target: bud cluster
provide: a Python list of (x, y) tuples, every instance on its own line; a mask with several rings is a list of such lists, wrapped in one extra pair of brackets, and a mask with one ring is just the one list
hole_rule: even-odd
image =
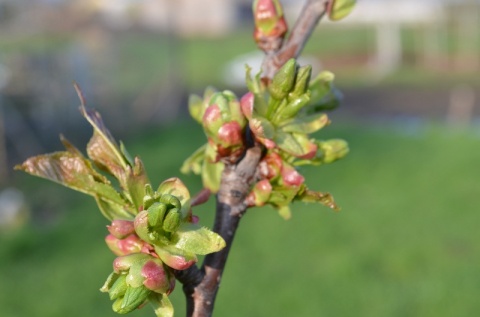
[(168, 294), (174, 289), (175, 281), (173, 270), (185, 270), (197, 262), (196, 254), (207, 254), (223, 248), (225, 242), (216, 234), (195, 224), (197, 218), (192, 216), (189, 205), (190, 197), (187, 189), (179, 179), (173, 178), (167, 180), (160, 185), (157, 191), (153, 190), (150, 184), (146, 184), (142, 209), (133, 220), (115, 219), (107, 228), (110, 234), (105, 239), (108, 246), (117, 257), (113, 263), (113, 270), (101, 290), (108, 293), (113, 303), (113, 311), (120, 313), (127, 313), (139, 307), (148, 300), (158, 305), (169, 306)]
[(196, 174), (201, 174), (204, 186), (214, 193), (218, 191), (221, 173), (224, 167), (224, 163), (235, 163), (243, 155), (245, 148), (245, 129), (247, 125), (247, 121), (240, 107), (240, 103), (234, 93), (230, 91), (217, 92), (212, 88), (207, 88), (202, 98), (196, 95), (191, 96), (189, 102), (189, 111), (193, 118), (202, 125), (204, 131), (207, 137), (207, 143), (195, 152), (190, 158), (186, 160), (181, 170), (185, 173), (192, 171)]
[(258, 75), (252, 78), (250, 74), (250, 69), (247, 69), (247, 84), (250, 91), (242, 97), (240, 102), (242, 111), (248, 120), (249, 127), (256, 141), (264, 145), (267, 151), (258, 168), (258, 180), (253, 186), (247, 198), (247, 204), (251, 206), (261, 206), (265, 204), (270, 204), (277, 208), (283, 217), (289, 217), (288, 205), (294, 200), (317, 201), (324, 203), (331, 207), (336, 208), (329, 195), (310, 192), (304, 184), (304, 177), (296, 170), (295, 166), (311, 164), (316, 165), (330, 163), (346, 155), (349, 147), (345, 141), (337, 139), (322, 141), (314, 139), (310, 135), (328, 125), (330, 121), (324, 111), (334, 108), (339, 104), (339, 94), (333, 85), (333, 74), (325, 70), (311, 81), (311, 65), (299, 67), (294, 59), (291, 59), (276, 73), (268, 87), (261, 82)]

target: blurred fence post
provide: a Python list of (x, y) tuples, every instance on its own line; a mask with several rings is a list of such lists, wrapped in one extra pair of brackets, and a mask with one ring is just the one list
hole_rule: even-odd
[(383, 76), (395, 70), (400, 66), (402, 57), (401, 29), (399, 24), (395, 22), (384, 22), (376, 25), (376, 52), (374, 68), (378, 76)]
[(472, 72), (478, 70), (480, 63), (478, 53), (476, 53), (479, 44), (480, 32), (480, 16), (479, 9), (480, 5), (475, 3), (472, 1), (468, 1), (460, 8), (457, 17), (457, 52), (455, 58), (455, 67), (462, 71)]
[(6, 137), (4, 119), (3, 102), (1, 94), (0, 97), (0, 186), (6, 185), (8, 178), (9, 172), (8, 174), (7, 154)]
[(458, 85), (453, 87), (450, 93), (450, 102), (447, 115), (447, 122), (452, 125), (462, 125), (466, 126), (470, 123), (473, 113), (475, 102), (475, 90), (471, 86), (467, 85)]

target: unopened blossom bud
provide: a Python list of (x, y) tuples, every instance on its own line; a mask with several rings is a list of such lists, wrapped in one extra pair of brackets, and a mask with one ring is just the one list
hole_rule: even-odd
[(169, 294), (173, 289), (175, 280), (164, 268), (161, 260), (150, 255), (142, 253), (138, 253), (116, 258), (113, 263), (114, 272), (109, 277), (101, 289), (102, 292), (108, 292), (111, 299), (115, 301), (112, 306), (113, 310), (118, 313), (124, 314), (132, 311), (142, 305), (147, 299), (149, 295), (153, 292), (164, 294)]
[(251, 191), (246, 198), (247, 205), (252, 206), (263, 206), (268, 200), (270, 196), (272, 191), (272, 187), (268, 179), (263, 179), (255, 184)]
[(135, 231), (138, 236), (143, 240), (148, 243), (155, 243), (158, 238), (159, 238), (157, 232), (150, 229), (148, 217), (149, 214), (147, 210), (142, 211), (136, 215), (134, 222)]
[(120, 239), (111, 234), (105, 238), (105, 241), (110, 250), (116, 255), (121, 256), (127, 255), (129, 254), (141, 252), (141, 251), (144, 246), (145, 242), (141, 239), (135, 234), (132, 234), (122, 239)]
[(148, 209), (150, 206), (154, 201), (154, 192), (152, 187), (151, 184), (146, 184), (145, 187), (145, 194), (143, 198), (143, 209)]
[(284, 164), (281, 171), (282, 179), (283, 183), (287, 186), (292, 186), (296, 187), (301, 185), (303, 184), (305, 180), (303, 176), (296, 171), (295, 168), (287, 164)]
[(222, 114), (219, 106), (215, 104), (213, 104), (208, 107), (205, 112), (202, 121), (203, 126), (207, 135), (208, 136), (215, 139), (216, 141), (216, 137), (219, 129), (223, 124), (225, 122), (223, 118), (222, 119)]
[(289, 94), (289, 100), (292, 98), (297, 98), (304, 94), (307, 91), (311, 77), (312, 67), (311, 65), (306, 65), (304, 66), (303, 66), (298, 69), (296, 77), (294, 86), (292, 90)]
[(309, 94), (304, 94), (292, 99), (291, 100), (284, 108), (283, 107), (279, 114), (282, 119), (287, 119), (295, 117), (301, 109), (305, 107), (309, 102), (310, 98)]
[(159, 202), (162, 203), (166, 204), (168, 207), (169, 208), (176, 208), (180, 209), (181, 208), (181, 204), (179, 199), (176, 197), (172, 195), (168, 194), (162, 194), (159, 199)]
[(181, 214), (180, 210), (176, 208), (171, 208), (168, 212), (164, 220), (163, 225), (163, 230), (164, 230), (171, 233), (176, 231), (180, 225), (181, 223), (182, 214)]
[(335, 21), (337, 21), (345, 17), (350, 14), (350, 13), (353, 9), (356, 3), (356, 0), (330, 0), (330, 1), (327, 8), (328, 15), (330, 20)]
[(280, 175), (281, 170), (283, 165), (282, 159), (279, 154), (278, 154), (274, 152), (270, 152), (265, 155), (265, 157), (260, 161), (259, 166), (259, 171), (262, 178), (265, 178), (270, 180), (275, 178)]
[(114, 236), (117, 238), (121, 239), (133, 233), (134, 233), (134, 228), (133, 221), (128, 220), (124, 220), (117, 219), (113, 220), (111, 225), (107, 226), (108, 231)]
[(270, 85), (268, 89), (269, 89), (270, 95), (274, 98), (278, 100), (284, 99), (292, 89), (294, 85), (296, 76), (297, 65), (295, 59), (290, 59), (281, 67), (273, 77)]
[(312, 159), (316, 156), (318, 148), (318, 145), (306, 136), (307, 135), (302, 134), (298, 134), (294, 136), (296, 137), (295, 138), (302, 149), (304, 154), (299, 156), (298, 157), (302, 159)]
[(126, 282), (126, 275), (119, 275), (115, 282), (114, 281), (112, 285), (108, 291), (110, 299), (113, 300), (124, 296), (127, 290), (128, 286)]
[(163, 263), (160, 259), (147, 254), (141, 253), (138, 253), (116, 258), (113, 263), (114, 274), (127, 274), (126, 279), (127, 285), (133, 288), (143, 286), (152, 291), (159, 293), (169, 293), (171, 290), (171, 284), (170, 280), (172, 277), (164, 270)]
[(141, 286), (136, 288), (128, 287), (123, 296), (116, 299), (112, 306), (113, 311), (120, 314), (126, 314), (138, 308), (146, 301), (148, 296), (152, 292), (145, 287)]
[(243, 147), (243, 129), (238, 122), (234, 121), (226, 123), (219, 128), (218, 135), (218, 140), (220, 145), (224, 148), (239, 147)]
[(321, 153), (321, 158), (324, 163), (330, 163), (344, 157), (349, 151), (348, 143), (341, 139), (333, 139), (323, 142), (319, 142), (319, 149)]
[(255, 25), (254, 34), (254, 39), (261, 49), (265, 51), (275, 51), (279, 49), (281, 45), (288, 28), (285, 20), (280, 2), (277, 0), (255, 0), (253, 4), (253, 12)]
[(163, 203), (157, 202), (156, 202), (150, 206), (147, 210), (147, 213), (148, 225), (153, 228), (160, 227), (162, 226), (164, 217), (167, 212), (167, 205)]
[(176, 254), (172, 252), (168, 252), (162, 248), (155, 248), (155, 252), (160, 258), (167, 266), (177, 270), (184, 270), (188, 268), (197, 262), (197, 258), (194, 256), (190, 258), (185, 256), (184, 254)]
[(240, 101), (241, 109), (246, 118), (251, 119), (253, 113), (254, 101), (254, 95), (252, 92), (248, 92), (242, 97)]

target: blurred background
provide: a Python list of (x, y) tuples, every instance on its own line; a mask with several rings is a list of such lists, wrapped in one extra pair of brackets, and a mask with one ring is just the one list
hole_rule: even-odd
[[(292, 220), (284, 221), (270, 208), (249, 211), (243, 220), (225, 273), (216, 306), (216, 316), (473, 316), (480, 313), (480, 214), (480, 168), (480, 124), (480, 1), (476, 0), (360, 0), (350, 17), (336, 23), (322, 21), (306, 47), (300, 63), (312, 63), (315, 72), (327, 69), (336, 74), (336, 83), (345, 96), (342, 106), (331, 113), (332, 125), (318, 133), (319, 138), (344, 138), (350, 143), (351, 153), (336, 164), (302, 169), (311, 188), (333, 193), (342, 210), (339, 214), (320, 206), (294, 204)], [(92, 199), (52, 183), (13, 171), (13, 166), (34, 155), (61, 150), (60, 132), (83, 150), (92, 130), (78, 111), (79, 102), (71, 82), (77, 82), (85, 94), (88, 105), (99, 110), (114, 135), (124, 141), (130, 153), (142, 156), (153, 184), (178, 174), (182, 161), (205, 141), (200, 128), (188, 116), (187, 100), (190, 93), (201, 94), (207, 85), (244, 94), (244, 64), (248, 64), (258, 71), (262, 58), (252, 39), (251, 0), (0, 0), (0, 305), (3, 316), (114, 316), (108, 296), (98, 291), (111, 270), (112, 256), (103, 243), (107, 221), (101, 217)], [(292, 26), (304, 1), (282, 1), (289, 22)], [(213, 201), (195, 211), (205, 225), (211, 225), (214, 206)], [(181, 284), (173, 294), (178, 316), (185, 315)], [(193, 193), (201, 188), (200, 180), (193, 175), (180, 176)], [(131, 316), (152, 316), (151, 308), (144, 308)]]

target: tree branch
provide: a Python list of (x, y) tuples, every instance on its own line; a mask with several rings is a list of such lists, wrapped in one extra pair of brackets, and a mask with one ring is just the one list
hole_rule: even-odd
[(263, 75), (263, 79), (269, 81), (281, 66), (291, 58), (297, 58), (300, 54), (314, 29), (327, 10), (328, 5), (331, 0), (308, 0), (305, 4), (300, 14), (287, 39), (282, 46), (281, 49), (274, 53), (266, 55), (262, 65)]
[(226, 247), (218, 252), (210, 254), (205, 257), (203, 268), (205, 275), (201, 283), (195, 288), (193, 296), (195, 305), (192, 317), (204, 317), (211, 316), (213, 311), (215, 298), (220, 284), (222, 274), (225, 267), (227, 258), (241, 217), (246, 212), (245, 198), (249, 191), (261, 156), (261, 148), (256, 146), (247, 150), (245, 157), (237, 165), (226, 165), (225, 169), (222, 175), (220, 190), (217, 195), (217, 199), (216, 216), (213, 230), (222, 236), (226, 242)]
[[(208, 317), (212, 315), (216, 296), (226, 263), (241, 216), (246, 212), (245, 198), (249, 192), (255, 177), (256, 170), (262, 154), (262, 148), (258, 145), (254, 145), (246, 151), (244, 158), (236, 164), (227, 163), (223, 172), (219, 191), (217, 195), (216, 214), (213, 230), (219, 234), (226, 241), (226, 247), (220, 251), (206, 256), (202, 268), (192, 267), (184, 271), (176, 271), (175, 274), (178, 280), (183, 283), (183, 288), (187, 301), (187, 316), (196, 317)], [(267, 54), (262, 65), (263, 73), (263, 79), (270, 80), (278, 69), (291, 58), (298, 57), (315, 27), (327, 10), (327, 6), (330, 0), (308, 0), (302, 10), (287, 40), (278, 51)]]

